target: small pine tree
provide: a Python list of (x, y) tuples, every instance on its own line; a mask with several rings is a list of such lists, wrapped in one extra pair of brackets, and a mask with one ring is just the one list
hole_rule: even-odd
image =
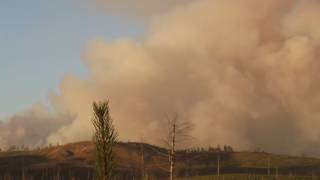
[(92, 120), (95, 132), (94, 135), (94, 140), (96, 148), (96, 174), (98, 180), (110, 180), (114, 179), (115, 175), (115, 165), (114, 148), (117, 142), (117, 133), (113, 125), (113, 121), (110, 115), (109, 102), (107, 101), (97, 103), (93, 102), (93, 108), (94, 114)]

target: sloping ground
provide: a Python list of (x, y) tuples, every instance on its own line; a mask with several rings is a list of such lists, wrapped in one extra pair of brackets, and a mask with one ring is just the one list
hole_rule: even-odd
[[(93, 169), (94, 165), (94, 145), (90, 142), (80, 142), (57, 147), (53, 147), (39, 150), (24, 152), (6, 152), (0, 153), (0, 180), (10, 176), (20, 180), (23, 175), (27, 179), (60, 179), (71, 179), (71, 177), (78, 179), (92, 179), (94, 175)], [(254, 174), (267, 174), (269, 165), (270, 173), (304, 175), (320, 174), (320, 160), (313, 158), (306, 158), (281, 155), (274, 155), (265, 153), (247, 152), (238, 152), (230, 153), (224, 152), (220, 153), (203, 151), (204, 152), (181, 152), (177, 153), (177, 175), (183, 177), (198, 175), (208, 175), (216, 173), (218, 156), (220, 159), (221, 173), (228, 174), (237, 174), (241, 173)], [(131, 179), (134, 177), (139, 178), (143, 172), (157, 179), (165, 179), (168, 174), (167, 170), (169, 165), (168, 163), (167, 150), (152, 145), (137, 143), (119, 143), (116, 147), (116, 153), (117, 171), (121, 179)]]

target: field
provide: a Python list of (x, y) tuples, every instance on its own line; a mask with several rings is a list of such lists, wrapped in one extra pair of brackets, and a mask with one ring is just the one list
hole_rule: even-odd
[(178, 178), (178, 180), (318, 180), (319, 178), (320, 177), (312, 176), (293, 176), (295, 175), (281, 176), (282, 175), (277, 176), (251, 175), (229, 174), (231, 175), (221, 175), (220, 177), (216, 176), (201, 176), (186, 178)]
[[(184, 151), (179, 151), (177, 154), (176, 173), (180, 180), (260, 180), (292, 180), (290, 179), (308, 180), (319, 179), (320, 173), (320, 159), (314, 158), (270, 154), (263, 152), (215, 152), (200, 148), (200, 150)], [(28, 180), (35, 179), (40, 179), (55, 180), (58, 176), (62, 179), (72, 179), (73, 176), (76, 180), (93, 180), (94, 173), (93, 169), (94, 165), (94, 145), (90, 142), (80, 142), (59, 146), (53, 146), (29, 151), (27, 150), (4, 152), (0, 152), (0, 179), (4, 179), (8, 176), (13, 177), (18, 180), (23, 176)], [(147, 144), (130, 142), (128, 143), (119, 143), (116, 147), (117, 174), (123, 179), (141, 179), (141, 172), (143, 172), (153, 179), (167, 179), (169, 166), (167, 154), (167, 150), (160, 147)], [(217, 171), (217, 160), (219, 156), (220, 162), (220, 177), (214, 176)], [(279, 174), (279, 176), (266, 176), (269, 171), (271, 175)]]

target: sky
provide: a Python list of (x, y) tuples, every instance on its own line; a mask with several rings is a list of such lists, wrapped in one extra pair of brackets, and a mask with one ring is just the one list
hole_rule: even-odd
[(75, 0), (30, 0), (26, 1), (16, 0), (0, 0), (0, 104), (0, 119), (2, 120), (19, 112), (23, 111), (37, 102), (47, 102), (48, 91), (58, 91), (59, 82), (66, 74), (73, 73), (85, 78), (87, 72), (83, 60), (83, 55), (89, 42), (96, 38), (101, 38), (112, 40), (121, 37), (139, 38), (145, 28), (145, 24), (137, 19), (130, 19), (113, 15), (105, 11), (101, 11), (94, 7)]

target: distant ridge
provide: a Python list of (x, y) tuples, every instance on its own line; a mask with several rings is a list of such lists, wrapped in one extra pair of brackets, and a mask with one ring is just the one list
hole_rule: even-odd
[[(220, 156), (221, 162), (221, 173), (226, 174), (244, 173), (251, 174), (268, 174), (268, 165), (271, 173), (287, 174), (305, 175), (320, 174), (320, 159), (314, 158), (298, 157), (282, 155), (277, 155), (260, 152), (211, 152), (203, 150), (188, 152), (182, 151), (177, 154), (177, 172), (180, 177), (199, 175), (211, 175), (216, 173), (218, 156)], [(39, 178), (52, 179), (57, 176), (66, 177), (75, 177), (80, 180), (86, 180), (94, 177), (93, 169), (94, 165), (94, 144), (91, 142), (79, 142), (58, 146), (45, 148), (38, 150), (26, 151), (0, 152), (0, 179), (4, 179), (5, 176), (21, 177), (21, 175)], [(166, 149), (151, 145), (142, 143), (128, 142), (130, 143), (119, 143), (116, 147), (116, 159), (118, 163), (117, 170), (118, 174), (124, 179), (131, 179), (135, 177), (139, 178), (143, 172), (157, 179), (161, 179), (166, 178), (168, 174), (166, 170), (169, 167)]]

